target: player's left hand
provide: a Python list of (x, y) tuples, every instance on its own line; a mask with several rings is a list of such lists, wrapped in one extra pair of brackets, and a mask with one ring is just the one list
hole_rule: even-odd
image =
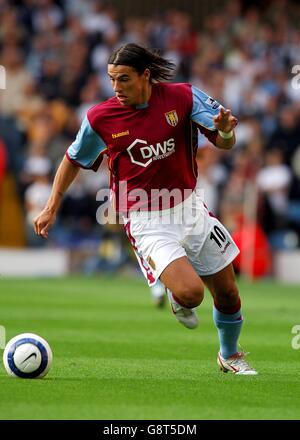
[(234, 129), (238, 122), (237, 118), (232, 115), (230, 109), (225, 109), (221, 107), (218, 115), (214, 117), (214, 124), (216, 129), (225, 132), (229, 132)]

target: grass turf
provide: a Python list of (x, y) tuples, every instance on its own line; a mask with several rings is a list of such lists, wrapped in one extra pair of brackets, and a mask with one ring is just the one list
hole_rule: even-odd
[(57, 279), (0, 280), (1, 300), (0, 324), (6, 327), (7, 339), (25, 331), (39, 334), (48, 340), (54, 352), (53, 366), (44, 380), (23, 380), (8, 377), (2, 365), (0, 369), (0, 419), (96, 419), (100, 420), (121, 419), (171, 420), (230, 419), (300, 419), (300, 379), (299, 372), (300, 350), (291, 349), (292, 327), (299, 323), (300, 287), (284, 286), (271, 282), (250, 284), (240, 283), (245, 322), (241, 339), (241, 345), (251, 352), (249, 360), (260, 371), (257, 377), (244, 377), (221, 373), (216, 366), (216, 354), (218, 350), (217, 334), (211, 318), (211, 300), (208, 293), (199, 311), (201, 325), (194, 331), (183, 328), (174, 318), (168, 308), (158, 311), (152, 306), (150, 294), (143, 280), (118, 277), (74, 278)]

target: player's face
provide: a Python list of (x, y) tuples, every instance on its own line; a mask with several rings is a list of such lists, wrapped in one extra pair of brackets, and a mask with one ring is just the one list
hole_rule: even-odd
[(147, 102), (151, 93), (151, 86), (149, 82), (150, 74), (149, 69), (146, 69), (141, 75), (133, 68), (129, 66), (108, 64), (108, 73), (113, 88), (117, 98), (122, 105), (138, 105)]

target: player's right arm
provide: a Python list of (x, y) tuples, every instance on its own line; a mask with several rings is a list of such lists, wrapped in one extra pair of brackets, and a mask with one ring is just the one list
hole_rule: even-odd
[(40, 236), (44, 238), (48, 238), (48, 233), (51, 226), (55, 223), (57, 212), (61, 204), (62, 199), (65, 192), (71, 184), (77, 175), (79, 171), (79, 167), (68, 160), (65, 155), (56, 173), (53, 184), (51, 194), (44, 209), (41, 212), (34, 220), (35, 233)]
[(97, 170), (102, 160), (103, 155), (107, 149), (103, 140), (97, 132), (92, 128), (88, 116), (85, 116), (75, 140), (68, 149), (57, 171), (55, 176), (51, 194), (47, 203), (43, 210), (34, 220), (34, 226), (36, 234), (44, 238), (48, 238), (48, 234), (49, 230), (54, 223), (56, 219), (57, 212), (59, 208), (64, 194), (75, 178), (78, 173), (80, 168)]

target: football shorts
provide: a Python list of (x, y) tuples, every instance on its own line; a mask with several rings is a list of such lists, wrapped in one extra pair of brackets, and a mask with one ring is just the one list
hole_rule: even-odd
[(133, 211), (123, 218), (125, 230), (132, 245), (142, 271), (150, 286), (154, 285), (165, 268), (173, 261), (181, 257), (186, 256), (199, 276), (211, 275), (220, 271), (232, 262), (238, 254), (239, 250), (226, 228), (208, 210), (196, 190), (185, 200), (173, 208), (159, 211)]

